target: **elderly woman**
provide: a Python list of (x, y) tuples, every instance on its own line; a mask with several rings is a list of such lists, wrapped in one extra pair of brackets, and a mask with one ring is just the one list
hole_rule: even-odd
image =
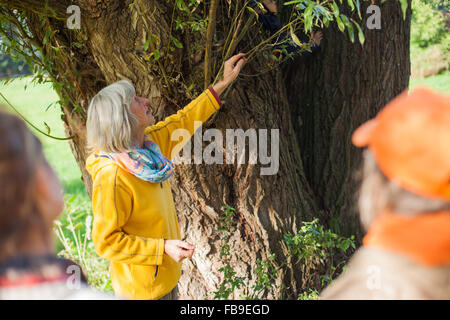
[(88, 289), (87, 284), (80, 267), (70, 260), (57, 258), (54, 254), (54, 249), (52, 231), (54, 221), (59, 215), (63, 209), (63, 194), (61, 184), (42, 153), (42, 146), (38, 139), (30, 132), (22, 120), (0, 110), (0, 249), (0, 300), (7, 299), (96, 299), (109, 297)]
[(324, 299), (450, 299), (450, 97), (437, 93), (425, 88), (420, 88), (409, 94), (405, 92), (387, 105), (376, 118), (369, 121), (356, 130), (353, 136), (353, 143), (359, 147), (369, 147), (365, 152), (362, 186), (359, 201), (361, 220), (368, 231), (363, 240), (363, 247), (358, 250), (349, 263), (347, 270), (320, 295)]
[(203, 92), (200, 96), (178, 112), (155, 124), (149, 100), (136, 95), (134, 86), (127, 81), (116, 82), (101, 90), (91, 101), (88, 112), (87, 127), (88, 143), (90, 148), (95, 151), (88, 157), (86, 166), (93, 179), (93, 193), (92, 198), (94, 217), (92, 236), (94, 244), (99, 255), (110, 261), (110, 269), (113, 288), (118, 296), (131, 299), (177, 299), (177, 284), (181, 274), (181, 259), (192, 257), (195, 246), (180, 240), (180, 232), (169, 181), (174, 169), (170, 158), (177, 143), (171, 140), (172, 133), (177, 129), (185, 129), (194, 135), (194, 121), (205, 121), (221, 107), (219, 96), (238, 75), (245, 60), (241, 53), (225, 61), (223, 78), (217, 84)]

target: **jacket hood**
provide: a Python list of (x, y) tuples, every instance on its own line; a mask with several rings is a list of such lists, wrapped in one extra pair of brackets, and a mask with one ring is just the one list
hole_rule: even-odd
[(115, 165), (115, 162), (111, 159), (99, 156), (99, 152), (95, 152), (91, 154), (90, 154), (86, 161), (86, 169), (91, 176), (93, 181), (94, 180), (95, 180), (97, 173), (103, 168), (107, 166), (114, 165)]

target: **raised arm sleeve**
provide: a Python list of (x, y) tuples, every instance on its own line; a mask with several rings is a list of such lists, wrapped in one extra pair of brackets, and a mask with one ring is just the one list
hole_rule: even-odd
[(183, 144), (177, 139), (172, 140), (172, 135), (176, 129), (186, 129), (191, 138), (195, 131), (194, 122), (197, 121), (204, 122), (220, 108), (221, 104), (219, 97), (212, 88), (206, 90), (194, 100), (185, 107), (174, 114), (155, 124), (147, 128), (145, 132), (160, 148), (165, 157), (172, 160), (172, 151), (176, 145), (175, 154), (179, 152), (187, 141)]

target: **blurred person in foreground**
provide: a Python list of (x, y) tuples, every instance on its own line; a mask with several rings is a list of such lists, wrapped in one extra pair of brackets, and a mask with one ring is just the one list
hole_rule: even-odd
[(62, 186), (43, 154), (41, 142), (31, 133), (22, 120), (5, 112), (0, 107), (0, 300), (9, 299), (102, 299), (111, 297), (96, 292), (88, 288), (87, 283), (80, 266), (69, 260), (57, 258), (54, 253), (53, 235), (52, 231), (53, 223), (62, 211), (64, 206)]
[(321, 293), (320, 299), (450, 299), (450, 97), (424, 88), (418, 88), (409, 94), (404, 92), (392, 101), (373, 119), (366, 122), (355, 131), (352, 138), (353, 144), (358, 147), (368, 147), (364, 154), (363, 179), (359, 197), (359, 205), (361, 220), (367, 232), (363, 240), (363, 245), (352, 258), (343, 274)]

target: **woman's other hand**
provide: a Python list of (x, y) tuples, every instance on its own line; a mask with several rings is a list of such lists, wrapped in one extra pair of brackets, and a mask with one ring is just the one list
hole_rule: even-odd
[(191, 244), (187, 242), (179, 240), (165, 240), (164, 245), (165, 245), (164, 252), (168, 255), (173, 259), (178, 262), (186, 258), (191, 258), (194, 252), (195, 247)]
[(224, 64), (224, 70), (222, 79), (213, 86), (214, 91), (219, 95), (236, 79), (243, 65), (247, 61), (244, 57), (245, 53), (240, 53), (233, 56), (227, 60)]

